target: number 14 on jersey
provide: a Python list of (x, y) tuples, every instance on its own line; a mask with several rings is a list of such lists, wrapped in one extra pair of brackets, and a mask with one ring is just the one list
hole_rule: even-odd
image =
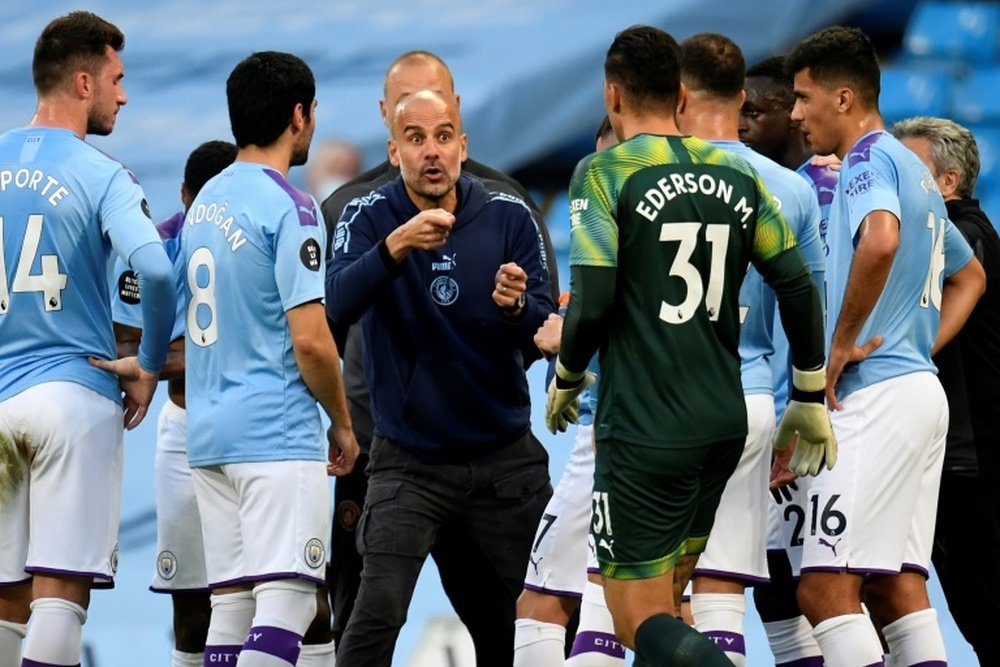
[(62, 309), (61, 291), (67, 287), (68, 275), (60, 273), (58, 256), (54, 254), (47, 254), (39, 256), (41, 272), (33, 275), (31, 269), (38, 254), (44, 220), (43, 214), (31, 214), (28, 218), (21, 246), (15, 261), (16, 265), (13, 282), (8, 284), (5, 241), (5, 228), (4, 219), (0, 215), (0, 316), (9, 313), (11, 302), (11, 293), (42, 292), (45, 312), (58, 311)]

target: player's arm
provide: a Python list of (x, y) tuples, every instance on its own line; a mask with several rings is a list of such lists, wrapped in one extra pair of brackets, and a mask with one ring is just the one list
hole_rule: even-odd
[[(413, 249), (435, 249), (443, 246), (454, 220), (453, 215), (441, 209), (422, 211), (384, 237), (380, 237), (371, 216), (376, 214), (370, 210), (355, 212), (349, 207), (337, 227), (333, 244), (333, 258), (328, 267), (326, 280), (327, 316), (336, 324), (350, 324), (358, 320), (374, 301), (381, 288), (403, 273), (408, 255)], [(391, 215), (387, 208), (382, 211), (382, 215)]]
[(286, 310), (294, 355), (300, 372), (307, 387), (331, 419), (331, 448), (328, 472), (335, 475), (345, 475), (351, 471), (358, 454), (358, 448), (347, 406), (340, 366), (340, 358), (327, 324), (323, 305), (318, 301), (312, 301)]
[(556, 310), (548, 273), (540, 259), (544, 248), (542, 237), (533, 219), (525, 210), (522, 220), (516, 230), (517, 234), (508, 255), (512, 260), (500, 267), (496, 275), (497, 286), (493, 293), (493, 299), (503, 314), (510, 336), (514, 338), (524, 354), (526, 367), (541, 355), (533, 341), (535, 333), (547, 317)]
[(976, 304), (986, 289), (986, 276), (983, 266), (964, 237), (953, 223), (946, 220), (944, 230), (944, 270), (945, 277), (941, 297), (941, 310), (939, 330), (932, 349), (933, 356), (956, 336), (971, 314)]
[[(138, 351), (142, 333), (141, 329), (114, 321), (114, 330), (118, 357), (122, 358), (136, 356)], [(184, 338), (180, 337), (171, 342), (168, 347), (164, 365), (159, 375), (160, 380), (169, 380), (182, 377), (184, 373)]]
[(857, 346), (857, 340), (863, 327), (884, 289), (899, 242), (899, 220), (896, 215), (886, 210), (875, 210), (865, 216), (855, 236), (856, 243), (840, 313), (832, 338), (827, 383), (827, 398), (832, 408), (841, 409), (835, 394), (836, 384), (846, 364), (864, 360), (881, 342), (881, 337), (877, 336), (863, 346)]
[(788, 468), (797, 474), (817, 474), (824, 463), (830, 469), (835, 464), (837, 455), (836, 443), (824, 401), (825, 384), (823, 312), (819, 292), (792, 234), (762, 182), (758, 181), (760, 192), (758, 219), (751, 250), (751, 257), (755, 266), (776, 295), (783, 328), (788, 338), (792, 359), (792, 382), (790, 398), (775, 436), (774, 445), (778, 451), (785, 450), (798, 435), (797, 443)]

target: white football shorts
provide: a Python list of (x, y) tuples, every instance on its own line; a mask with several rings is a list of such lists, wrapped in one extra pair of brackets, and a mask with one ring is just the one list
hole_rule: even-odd
[(157, 533), (157, 554), (154, 574), (150, 589), (155, 592), (170, 593), (208, 591), (201, 523), (186, 447), (186, 411), (168, 399), (159, 414), (155, 463), (155, 478)]
[(524, 586), (527, 589), (565, 597), (582, 597), (587, 574), (594, 467), (593, 426), (577, 426), (573, 449), (558, 483), (542, 515), (529, 557)]
[(801, 571), (849, 569), (855, 573), (894, 574), (904, 568), (928, 573), (948, 424), (948, 409), (945, 394), (935, 374), (928, 372), (916, 372), (882, 381), (855, 392), (842, 401), (843, 410), (831, 414), (834, 432), (838, 441), (838, 460), (833, 470), (824, 470), (810, 483)]
[(91, 576), (99, 583), (111, 584), (117, 567), (123, 455), (123, 406), (79, 383), (46, 381), (0, 402), (0, 585), (26, 581), (34, 573)]
[(699, 558), (695, 570), (695, 575), (709, 575), (741, 580), (749, 584), (769, 581), (766, 554), (768, 505), (772, 500), (768, 487), (771, 465), (772, 440), (775, 428), (774, 400), (772, 394), (751, 394), (745, 396), (748, 419), (748, 433), (744, 449), (736, 469), (727, 482), (723, 492), (706, 548)]
[(779, 492), (778, 500), (772, 495), (769, 501), (767, 551), (784, 551), (790, 563), (793, 576), (798, 577), (800, 572), (808, 506), (808, 491), (812, 477), (804, 476), (795, 480), (795, 488), (789, 485)]
[(258, 581), (297, 578), (324, 583), (327, 558), (327, 537), (330, 533), (329, 485), (324, 461), (292, 460), (228, 464), (193, 468), (192, 474), (202, 526), (208, 584), (213, 588)]

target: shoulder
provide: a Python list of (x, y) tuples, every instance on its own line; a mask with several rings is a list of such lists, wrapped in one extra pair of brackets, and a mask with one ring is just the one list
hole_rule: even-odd
[(319, 226), (318, 212), (315, 201), (309, 194), (295, 187), (280, 173), (270, 168), (262, 167), (261, 172), (265, 183), (272, 183), (276, 188), (268, 193), (278, 207), (282, 209), (292, 209), (296, 216), (301, 226)]
[(492, 182), (492, 188), (515, 195), (522, 199), (530, 206), (537, 209), (526, 188), (517, 180), (501, 171), (470, 158), (465, 161), (462, 166), (462, 171), (480, 180)]
[(388, 162), (384, 162), (343, 185), (335, 191), (322, 202), (322, 210), (325, 217), (330, 220), (336, 220), (340, 218), (346, 207), (357, 199), (362, 198), (377, 189), (392, 181), (394, 177), (389, 167)]
[(162, 240), (174, 239), (179, 237), (185, 221), (185, 212), (179, 212), (167, 219), (162, 221), (156, 225), (157, 232)]
[(891, 135), (883, 131), (878, 131), (869, 134), (861, 138), (845, 155), (841, 171), (851, 174), (875, 171), (880, 172), (890, 172), (895, 175), (901, 166), (906, 167), (913, 167), (921, 164), (916, 156)]

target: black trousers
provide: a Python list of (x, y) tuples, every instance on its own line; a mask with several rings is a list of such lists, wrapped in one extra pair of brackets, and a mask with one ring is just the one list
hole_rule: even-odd
[(988, 483), (982, 478), (946, 473), (942, 475), (932, 555), (932, 560), (951, 613), (960, 631), (976, 652), (982, 667), (1000, 667), (1000, 647), (995, 640), (996, 623), (1000, 616), (1000, 524), (994, 503), (989, 501)]
[(357, 547), (363, 559), (360, 588), (337, 654), (338, 665), (345, 667), (389, 667), (419, 573), (428, 554), (432, 554), (440, 570), (443, 587), (474, 641), (478, 667), (512, 665), (516, 600), (523, 587), (524, 573), (537, 524), (552, 492), (548, 471), (548, 456), (541, 444), (530, 434), (469, 463), (428, 462), (387, 440), (375, 437), (368, 466), (368, 488), (362, 517), (357, 529)]

